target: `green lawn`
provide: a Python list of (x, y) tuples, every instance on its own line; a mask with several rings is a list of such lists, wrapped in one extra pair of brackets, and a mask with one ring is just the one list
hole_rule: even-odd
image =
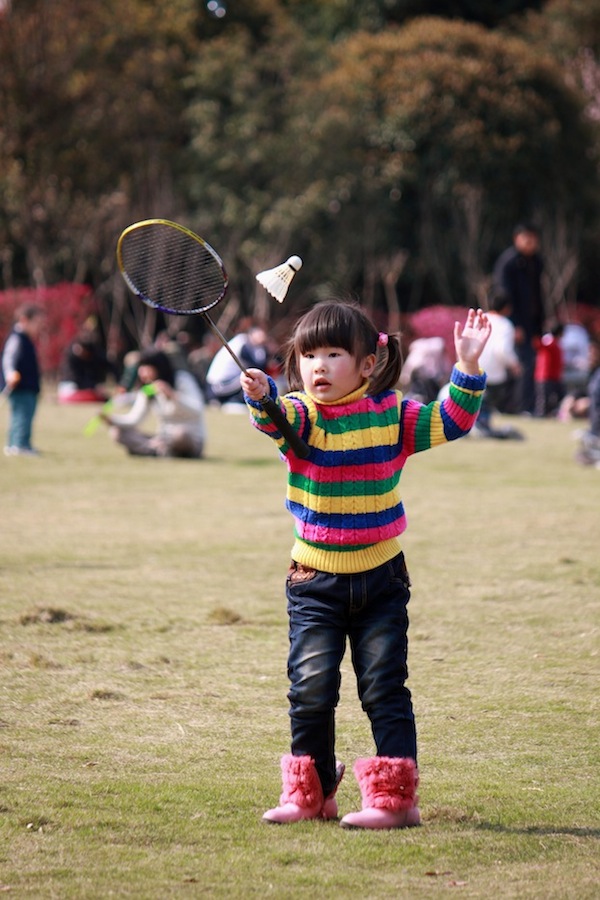
[[(14, 897), (79, 898), (129, 897), (424, 898), (443, 896), (595, 900), (600, 894), (599, 680), (600, 664), (600, 472), (575, 465), (570, 425), (551, 421), (519, 421), (525, 442), (491, 442), (470, 438), (410, 460), (402, 479), (410, 526), (404, 545), (411, 576), (410, 678), (419, 729), (423, 828), (393, 832), (349, 832), (330, 821), (268, 827), (259, 819), (280, 794), (279, 757), (289, 749), (286, 683), (287, 628), (283, 585), (291, 543), (291, 521), (284, 508), (285, 473), (272, 445), (241, 417), (210, 411), (208, 458), (202, 461), (130, 459), (100, 431), (90, 439), (81, 433), (94, 408), (57, 406), (48, 393), (35, 425), (42, 459), (0, 458), (1, 531), (0, 578), (0, 890)], [(341, 815), (359, 806), (359, 792), (350, 769), (355, 757), (374, 753), (369, 728), (359, 707), (350, 662), (344, 662), (337, 751), (349, 768), (338, 795)], [(8, 410), (3, 407), (0, 426), (5, 432)]]

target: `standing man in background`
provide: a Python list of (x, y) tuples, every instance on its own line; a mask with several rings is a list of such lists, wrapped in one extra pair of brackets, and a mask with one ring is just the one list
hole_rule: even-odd
[(513, 244), (500, 255), (493, 269), (493, 284), (510, 297), (512, 308), (510, 318), (515, 327), (515, 348), (521, 367), (521, 374), (517, 385), (516, 412), (533, 414), (535, 409), (535, 392), (534, 375), (536, 351), (534, 346), (543, 334), (545, 314), (542, 284), (543, 261), (540, 252), (540, 237), (536, 227), (529, 224), (518, 224), (513, 231)]

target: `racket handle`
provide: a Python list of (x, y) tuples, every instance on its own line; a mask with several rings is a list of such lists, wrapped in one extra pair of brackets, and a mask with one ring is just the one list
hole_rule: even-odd
[(269, 416), (294, 452), (296, 456), (302, 459), (306, 459), (310, 453), (310, 449), (293, 428), (281, 410), (279, 406), (271, 397), (267, 395), (260, 402), (262, 407)]

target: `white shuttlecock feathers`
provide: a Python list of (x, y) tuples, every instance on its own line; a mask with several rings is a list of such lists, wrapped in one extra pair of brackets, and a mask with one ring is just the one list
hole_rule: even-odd
[(274, 268), (266, 270), (257, 274), (256, 279), (268, 292), (272, 296), (280, 303), (284, 300), (291, 282), (293, 278), (302, 266), (302, 261), (299, 256), (293, 255), (286, 262)]

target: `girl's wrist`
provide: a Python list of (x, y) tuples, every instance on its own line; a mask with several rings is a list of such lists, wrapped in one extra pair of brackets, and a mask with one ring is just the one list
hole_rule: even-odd
[(479, 367), (478, 362), (469, 362), (458, 360), (456, 365), (459, 370), (465, 374), (471, 376), (475, 376), (479, 375), (481, 371)]

